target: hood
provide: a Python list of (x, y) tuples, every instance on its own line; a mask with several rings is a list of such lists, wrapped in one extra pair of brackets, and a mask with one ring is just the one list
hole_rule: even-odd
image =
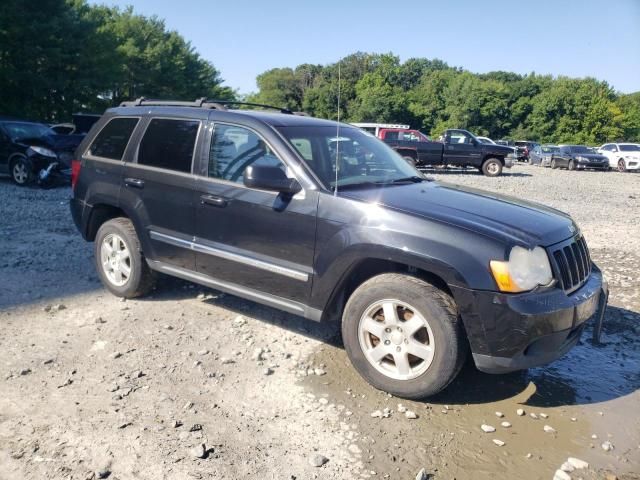
[(543, 205), (524, 201), (515, 198), (471, 188), (436, 182), (422, 182), (414, 184), (380, 187), (343, 191), (338, 195), (370, 203), (374, 202), (387, 207), (420, 217), (450, 224), (494, 238), (508, 245), (518, 244), (531, 248), (535, 246), (548, 246), (571, 237), (579, 229), (567, 214)]
[(83, 135), (47, 135), (47, 136), (23, 138), (16, 139), (16, 143), (23, 145), (25, 148), (31, 146), (39, 146), (48, 148), (56, 152), (73, 152), (81, 142), (84, 137)]
[(509, 154), (514, 153), (514, 148), (495, 144), (483, 144), (483, 150), (488, 153), (497, 155), (501, 156), (505, 156)]

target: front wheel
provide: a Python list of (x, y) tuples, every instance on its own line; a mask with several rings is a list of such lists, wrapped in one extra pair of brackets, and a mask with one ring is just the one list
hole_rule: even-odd
[(148, 266), (142, 254), (138, 238), (132, 223), (129, 219), (120, 217), (107, 221), (98, 230), (94, 244), (94, 256), (97, 270), (103, 284), (110, 292), (119, 297), (132, 298), (141, 296), (149, 292), (155, 286), (155, 274)]
[(497, 159), (493, 158), (488, 158), (482, 165), (482, 171), (484, 175), (490, 177), (494, 177), (498, 176), (502, 173), (503, 165), (501, 161)]
[(573, 171), (575, 169), (575, 165), (573, 160), (570, 160), (568, 164), (568, 170)]
[(417, 278), (401, 274), (381, 274), (365, 282), (351, 295), (343, 313), (342, 334), (346, 352), (357, 371), (374, 387), (405, 398), (418, 399), (433, 395), (441, 391), (455, 378), (463, 364), (466, 356), (466, 347), (454, 300), (441, 290)]
[(19, 157), (12, 161), (10, 167), (11, 178), (14, 183), (20, 186), (25, 186), (29, 184), (34, 180), (34, 176), (29, 161), (23, 157)]
[(618, 162), (617, 168), (619, 172), (625, 172), (626, 170), (626, 165), (624, 159), (620, 159)]
[(550, 165), (552, 169), (556, 169), (557, 168), (557, 164), (555, 159), (552, 159)]

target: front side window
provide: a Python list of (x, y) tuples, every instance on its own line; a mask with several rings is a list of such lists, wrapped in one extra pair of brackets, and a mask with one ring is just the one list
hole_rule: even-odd
[(461, 131), (451, 131), (448, 139), (448, 143), (453, 144), (463, 144), (468, 145), (473, 143), (472, 137), (468, 133)]
[(200, 122), (191, 120), (173, 119), (162, 119), (154, 118), (150, 122), (140, 143), (138, 155), (138, 164), (171, 170), (190, 174), (194, 149)]
[(114, 118), (107, 123), (96, 137), (87, 151), (88, 155), (119, 161), (122, 160), (123, 155), (132, 133), (136, 126), (139, 120), (138, 118)]
[(619, 146), (620, 150), (620, 151), (627, 152), (640, 152), (640, 145), (634, 144), (624, 144)]
[[(271, 166), (278, 167), (286, 172), (285, 166), (261, 137), (252, 131), (242, 127), (222, 124), (215, 124), (209, 155), (208, 170), (208, 176), (210, 177), (238, 183), (243, 183), (245, 169), (251, 165), (261, 166)], [(299, 139), (298, 146), (310, 159), (312, 154), (310, 144), (305, 144), (304, 139)]]
[[(385, 143), (355, 128), (341, 127), (339, 131), (334, 126), (284, 126), (277, 129), (287, 139), (327, 189), (334, 189), (337, 183), (338, 187), (368, 184), (383, 185), (390, 185), (397, 181), (420, 178), (420, 174)], [(309, 150), (313, 153), (311, 162), (307, 159)]]

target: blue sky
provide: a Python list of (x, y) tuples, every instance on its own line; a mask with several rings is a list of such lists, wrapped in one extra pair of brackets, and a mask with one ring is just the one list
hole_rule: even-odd
[(481, 73), (496, 70), (581, 77), (590, 76), (609, 82), (616, 90), (626, 93), (640, 90), (640, 0), (460, 0), (446, 1), (416, 0), (403, 2), (371, 0), (226, 0), (103, 0), (90, 2), (124, 7), (130, 4), (138, 14), (159, 16), (165, 20), (167, 27), (182, 34), (204, 58), (212, 62), (221, 72), (226, 84), (244, 93), (256, 91), (255, 76), (272, 67), (293, 67), (302, 63), (327, 64), (356, 51), (381, 53), (392, 52), (404, 60), (413, 57), (439, 58), (454, 66)]

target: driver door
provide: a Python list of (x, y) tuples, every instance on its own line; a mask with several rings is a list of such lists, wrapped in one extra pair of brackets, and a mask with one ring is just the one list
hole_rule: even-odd
[(456, 166), (473, 165), (480, 165), (482, 154), (481, 149), (474, 139), (467, 132), (459, 130), (449, 130), (445, 136), (444, 153), (444, 159), (447, 164)]
[(265, 293), (302, 303), (307, 302), (312, 280), (318, 194), (314, 191), (303, 191), (291, 197), (281, 193), (250, 188), (243, 184), (243, 173), (249, 165), (279, 166), (292, 178), (290, 170), (260, 134), (246, 127), (215, 122), (202, 161), (208, 164), (197, 181), (196, 234), (194, 239), (198, 272), (214, 279), (232, 284), (241, 288)]

